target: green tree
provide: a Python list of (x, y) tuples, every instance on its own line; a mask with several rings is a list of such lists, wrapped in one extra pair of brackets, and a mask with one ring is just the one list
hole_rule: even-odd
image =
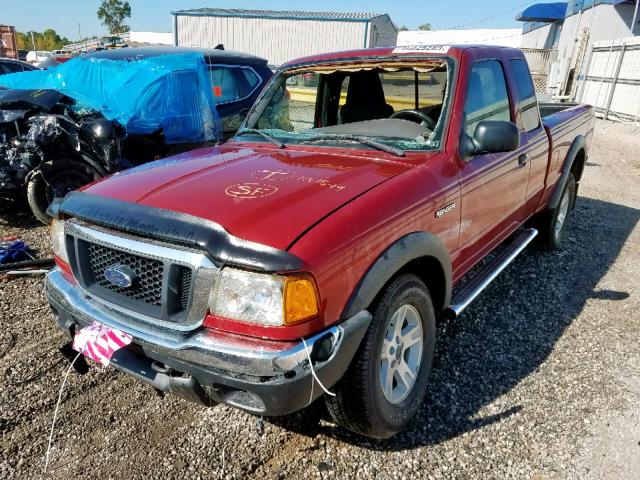
[(425, 31), (430, 31), (431, 29), (431, 25), (430, 23), (426, 23), (418, 26), (418, 30)]
[(103, 0), (97, 12), (97, 15), (103, 25), (108, 29), (111, 34), (116, 34), (129, 31), (129, 26), (124, 23), (125, 19), (131, 17), (131, 8), (128, 1), (118, 0)]
[(16, 40), (18, 49), (26, 50), (30, 50), (32, 49), (31, 40), (27, 33), (20, 32), (16, 32)]
[(55, 49), (63, 43), (61, 37), (57, 34), (55, 30), (51, 29), (48, 29), (43, 32), (42, 37), (42, 49), (50, 51)]
[(408, 31), (409, 30), (407, 26), (405, 25), (404, 25), (398, 28), (399, 33), (400, 32), (404, 31)]
[(41, 33), (33, 31), (24, 32), (16, 32), (16, 41), (19, 49), (29, 50), (33, 50), (35, 41), (35, 49), (49, 51), (57, 49), (61, 49), (64, 45), (71, 43), (66, 37), (61, 37), (54, 29), (48, 29)]

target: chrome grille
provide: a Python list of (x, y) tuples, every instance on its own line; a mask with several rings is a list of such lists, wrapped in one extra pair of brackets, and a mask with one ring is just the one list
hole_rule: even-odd
[[(192, 271), (189, 267), (177, 264), (167, 259), (152, 258), (82, 239), (76, 240), (78, 262), (76, 265), (85, 288), (95, 295), (127, 309), (152, 317), (173, 321), (182, 321), (189, 307), (192, 289)], [(106, 268), (113, 267), (127, 267), (136, 275), (132, 285), (126, 287), (115, 285), (109, 281), (105, 274)]]
[[(163, 244), (153, 240), (145, 239), (121, 232), (108, 231), (98, 226), (88, 225), (72, 220), (65, 223), (66, 244), (72, 271), (80, 286), (94, 298), (148, 323), (185, 331), (192, 330), (202, 323), (206, 314), (209, 293), (218, 269), (204, 254), (195, 250)], [(134, 282), (128, 287), (114, 285), (105, 277), (105, 270), (110, 267), (120, 267), (132, 271)]]
[(180, 295), (180, 303), (182, 310), (186, 310), (188, 307), (192, 281), (192, 273), (190, 269), (182, 268), (180, 274), (178, 284)]
[[(162, 289), (164, 269), (163, 263), (157, 260), (141, 257), (96, 244), (88, 244), (87, 252), (88, 256), (88, 272), (90, 279), (101, 287), (123, 296), (151, 305), (161, 306), (162, 300)], [(118, 287), (109, 282), (104, 274), (105, 269), (116, 264), (127, 266), (137, 274), (137, 281), (130, 287)], [(188, 294), (190, 287), (190, 282), (180, 282), (181, 296), (185, 296), (188, 302)], [(186, 302), (182, 302), (182, 310), (187, 308)], [(186, 296), (183, 292), (186, 287)]]

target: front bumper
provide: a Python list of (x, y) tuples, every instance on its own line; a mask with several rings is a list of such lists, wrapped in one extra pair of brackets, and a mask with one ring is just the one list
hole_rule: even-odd
[[(46, 293), (58, 323), (70, 338), (77, 330), (96, 321), (132, 335), (133, 344), (115, 353), (110, 363), (115, 367), (162, 391), (176, 393), (186, 398), (204, 403), (222, 402), (259, 415), (283, 415), (301, 409), (323, 393), (321, 387), (314, 383), (304, 343), (261, 341), (234, 335), (215, 333), (202, 328), (189, 332), (185, 332), (141, 325), (121, 311), (117, 311), (93, 299), (77, 286), (68, 282), (57, 267), (47, 275)], [(330, 388), (342, 377), (353, 357), (371, 320), (370, 312), (362, 311), (349, 319), (305, 339), (315, 372), (324, 386)]]

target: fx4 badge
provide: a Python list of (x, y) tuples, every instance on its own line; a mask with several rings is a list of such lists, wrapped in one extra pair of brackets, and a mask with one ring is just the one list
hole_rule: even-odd
[(435, 212), (435, 216), (436, 218), (440, 218), (444, 216), (446, 214), (456, 209), (455, 201), (454, 203), (451, 203), (440, 209)]

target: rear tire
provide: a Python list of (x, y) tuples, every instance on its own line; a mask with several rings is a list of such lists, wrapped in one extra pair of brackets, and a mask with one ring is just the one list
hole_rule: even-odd
[(81, 187), (101, 177), (92, 166), (76, 161), (65, 161), (57, 163), (47, 162), (42, 165), (39, 172), (32, 176), (27, 185), (27, 201), (35, 218), (46, 225), (50, 224), (52, 219), (47, 213), (47, 209), (54, 199), (63, 197), (71, 191)]
[(575, 178), (572, 173), (569, 173), (560, 201), (557, 207), (542, 214), (536, 225), (539, 231), (538, 239), (538, 243), (542, 248), (549, 249), (558, 249), (565, 235), (568, 223), (575, 203), (577, 188)]
[(433, 305), (425, 284), (414, 274), (406, 274), (398, 277), (386, 287), (373, 309), (373, 319), (357, 352), (344, 376), (334, 388), (335, 397), (325, 395), (325, 401), (328, 411), (335, 422), (345, 428), (360, 434), (375, 438), (388, 438), (403, 430), (419, 409), (424, 399), (435, 348), (436, 325)]

